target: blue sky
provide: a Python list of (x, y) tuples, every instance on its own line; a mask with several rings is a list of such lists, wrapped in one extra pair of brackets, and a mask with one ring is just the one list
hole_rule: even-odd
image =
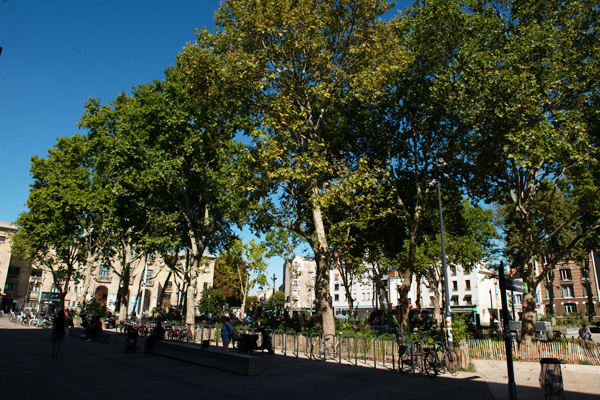
[[(194, 28), (213, 27), (213, 16), (219, 5), (218, 0), (181, 0), (167, 1), (149, 0), (105, 1), (47, 0), (1, 0), (0, 5), (0, 45), (3, 49), (0, 59), (0, 220), (12, 222), (25, 210), (31, 179), (29, 172), (31, 155), (44, 157), (59, 137), (70, 136), (80, 131), (76, 125), (84, 111), (84, 103), (91, 97), (101, 98), (104, 104), (122, 91), (129, 92), (132, 86), (162, 78), (165, 68), (173, 63), (178, 52), (189, 42), (194, 41)], [(282, 259), (270, 259), (269, 278), (275, 273), (281, 283)], [(399, 1), (403, 8), (409, 2)]]

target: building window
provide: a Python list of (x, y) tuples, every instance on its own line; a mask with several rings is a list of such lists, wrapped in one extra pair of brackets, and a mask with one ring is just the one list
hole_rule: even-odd
[(34, 292), (39, 292), (40, 288), (40, 284), (32, 284), (31, 287), (31, 291)]
[(339, 294), (335, 294), (334, 297), (334, 301), (339, 302)]
[(6, 282), (4, 289), (7, 290), (17, 290), (17, 283), (11, 282), (7, 283)]
[(435, 303), (434, 296), (430, 296), (430, 306), (433, 307), (435, 306)]
[(562, 286), (562, 292), (563, 298), (573, 298), (574, 296), (574, 294), (573, 285), (566, 285)]
[(108, 266), (103, 265), (101, 266), (100, 266), (98, 275), (101, 277), (109, 277), (110, 275), (110, 270)]
[(4, 236), (0, 236), (0, 244), (1, 244), (5, 243), (6, 239), (6, 237)]
[(457, 281), (453, 281), (452, 284), (453, 288), (451, 289), (454, 291), (458, 291), (458, 283)]
[(292, 286), (294, 287), (298, 287), (298, 282), (297, 280), (293, 280), (292, 282)]
[(456, 295), (452, 296), (450, 300), (451, 300), (451, 304), (454, 305), (459, 305), (459, 302), (458, 297), (459, 296)]
[(451, 274), (452, 276), (456, 276), (456, 266), (452, 265), (450, 267)]
[(465, 283), (465, 290), (470, 291), (471, 289), (471, 285), (470, 280), (466, 280)]
[(145, 276), (146, 281), (149, 281), (153, 279), (153, 270), (149, 270), (149, 268), (146, 272), (146, 278)]
[(561, 280), (565, 281), (566, 280), (572, 280), (571, 271), (570, 269), (562, 269), (561, 268), (560, 273)]
[(8, 275), (19, 275), (20, 273), (20, 267), (9, 267), (8, 270)]
[[(166, 284), (165, 289), (167, 290), (171, 290), (172, 288), (172, 283), (173, 282), (170, 281), (166, 282)], [(205, 282), (204, 285), (207, 285), (207, 282)], [(206, 288), (206, 286), (205, 286), (202, 288)]]
[(583, 297), (588, 297), (588, 293), (586, 285), (582, 285), (583, 291)]
[(42, 277), (42, 270), (40, 269), (32, 269), (31, 274), (32, 277)]
[(470, 295), (466, 295), (464, 298), (466, 304), (468, 305), (472, 305), (472, 296)]
[(577, 308), (576, 304), (571, 303), (568, 303), (564, 304), (564, 313), (567, 314), (577, 313)]
[(339, 291), (339, 284), (335, 284), (334, 287), (334, 291)]
[(336, 273), (334, 278), (336, 282), (337, 281), (339, 280), (339, 274)]
[(514, 295), (514, 301), (515, 305), (521, 305), (522, 303), (522, 295), (520, 294), (516, 294), (518, 295)]

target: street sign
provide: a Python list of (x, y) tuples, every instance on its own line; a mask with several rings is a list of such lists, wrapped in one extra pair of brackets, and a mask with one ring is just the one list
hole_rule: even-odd
[(526, 287), (524, 282), (520, 281), (512, 280), (508, 280), (507, 278), (506, 283), (506, 290), (509, 290), (517, 292), (525, 293), (526, 291)]

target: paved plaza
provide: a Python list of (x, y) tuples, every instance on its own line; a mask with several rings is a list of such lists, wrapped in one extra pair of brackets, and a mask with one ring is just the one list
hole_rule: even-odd
[[(327, 363), (281, 355), (261, 355), (265, 372), (261, 376), (248, 377), (154, 355), (134, 354), (123, 354), (124, 345), (111, 345), (95, 342), (89, 342), (77, 337), (67, 337), (58, 360), (51, 359), (50, 331), (13, 325), (5, 317), (0, 319), (0, 361), (3, 369), (0, 375), (0, 391), (2, 399), (16, 400), (39, 399), (167, 399), (171, 400), (192, 399), (347, 399), (506, 399), (506, 363), (495, 361), (476, 361), (477, 373), (459, 373), (454, 376), (444, 375), (433, 379), (423, 375), (404, 375), (396, 371)], [(567, 399), (600, 399), (600, 367), (563, 365)], [(539, 363), (515, 363), (519, 399), (544, 399), (538, 384)]]

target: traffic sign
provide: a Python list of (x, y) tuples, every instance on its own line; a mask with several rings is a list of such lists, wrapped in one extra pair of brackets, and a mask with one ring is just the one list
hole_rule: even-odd
[(508, 280), (507, 278), (506, 283), (506, 290), (509, 290), (517, 292), (525, 293), (526, 291), (526, 286), (524, 282), (515, 280)]

